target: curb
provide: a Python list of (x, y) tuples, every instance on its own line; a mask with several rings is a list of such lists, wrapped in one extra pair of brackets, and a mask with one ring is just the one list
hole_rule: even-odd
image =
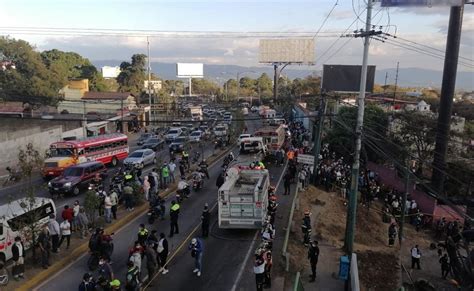
[[(55, 273), (60, 271), (66, 266), (88, 251), (88, 242), (84, 242), (62, 259), (56, 262), (49, 268), (40, 272), (31, 278), (21, 286), (15, 290), (26, 291), (31, 290), (40, 285)], [(109, 233), (115, 232), (142, 214), (148, 209), (148, 203), (144, 203), (139, 206), (133, 211), (128, 213), (112, 225), (105, 228), (106, 232)], [(212, 160), (210, 164), (213, 164), (234, 148), (234, 144), (232, 144), (230, 148), (220, 153)], [(161, 193), (161, 197), (166, 197), (176, 190), (177, 186)]]

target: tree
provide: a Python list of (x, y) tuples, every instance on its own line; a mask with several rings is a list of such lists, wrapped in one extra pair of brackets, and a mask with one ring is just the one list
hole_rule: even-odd
[(0, 37), (0, 50), (4, 57), (15, 64), (16, 69), (0, 71), (0, 98), (7, 101), (20, 101), (39, 104), (46, 104), (55, 105), (59, 100), (59, 90), (66, 84), (63, 78), (59, 77), (58, 73), (50, 70), (44, 64), (40, 54), (26, 41), (13, 39), (8, 37)]
[(218, 95), (221, 91), (221, 90), (220, 86), (216, 83), (210, 80), (206, 79), (192, 79), (192, 92), (193, 94), (212, 95)]
[(262, 73), (262, 75), (258, 78), (257, 79), (257, 85), (256, 83), (257, 91), (258, 95), (262, 98), (271, 98), (272, 96), (273, 84), (272, 80), (266, 73)]
[(143, 88), (144, 82), (146, 76), (145, 72), (146, 72), (145, 64), (146, 66), (146, 55), (142, 54), (134, 54), (131, 59), (132, 61), (131, 63), (127, 62), (122, 62), (120, 66), (121, 72), (117, 77), (117, 81), (119, 85), (119, 92), (130, 92), (138, 96), (139, 96)]
[[(25, 148), (20, 148), (18, 155), (18, 165), (17, 165), (22, 176), (26, 180), (23, 191), (26, 195), (19, 204), (23, 211), (29, 215), (21, 216), (21, 219), (15, 222), (15, 227), (20, 231), (21, 235), (25, 238), (25, 242), (31, 242), (33, 254), (33, 258), (36, 259), (36, 249), (35, 251), (36, 240), (44, 225), (41, 221), (43, 212), (32, 211), (38, 207), (47, 203), (43, 200), (40, 200), (36, 197), (37, 189), (32, 183), (32, 177), (33, 173), (41, 168), (44, 162), (44, 156), (29, 143)], [(10, 203), (12, 203), (12, 199), (10, 198)]]
[(436, 130), (437, 126), (435, 117), (429, 114), (424, 114), (420, 112), (412, 111), (404, 111), (395, 116), (396, 124), (400, 124), (396, 134), (400, 139), (402, 143), (407, 149), (415, 152), (415, 156), (420, 160), (417, 164), (417, 173), (422, 173), (422, 163), (431, 161), (435, 144)]
[(99, 207), (100, 207), (100, 199), (98, 195), (92, 190), (88, 190), (85, 195), (84, 202), (84, 207), (86, 215), (87, 215), (90, 222), (93, 227), (95, 226)]
[[(342, 107), (332, 122), (332, 126), (324, 139), (324, 141), (330, 144), (333, 150), (340, 155), (344, 156), (346, 160), (350, 160), (355, 150), (354, 138), (355, 134), (354, 132), (356, 123), (357, 111), (357, 107)], [(375, 161), (383, 158), (379, 152), (374, 149), (374, 144), (379, 147), (386, 147), (386, 140), (388, 124), (388, 119), (387, 115), (382, 109), (377, 106), (369, 104), (365, 109), (364, 120), (364, 143), (370, 144), (372, 146), (363, 146), (363, 156), (370, 160)], [(373, 134), (375, 132), (381, 135)]]

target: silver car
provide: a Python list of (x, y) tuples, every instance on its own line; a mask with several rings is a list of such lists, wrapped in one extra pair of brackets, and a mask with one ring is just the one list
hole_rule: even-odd
[(124, 160), (124, 164), (132, 165), (137, 166), (140, 168), (142, 168), (147, 165), (152, 164), (156, 164), (156, 155), (154, 151), (150, 149), (139, 149), (141, 150), (137, 150), (132, 153)]

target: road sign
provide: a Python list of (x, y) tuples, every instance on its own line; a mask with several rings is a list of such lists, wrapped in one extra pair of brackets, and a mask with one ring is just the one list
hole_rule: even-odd
[(302, 154), (298, 154), (297, 158), (297, 162), (300, 163), (305, 164), (314, 165), (314, 156), (312, 155)]

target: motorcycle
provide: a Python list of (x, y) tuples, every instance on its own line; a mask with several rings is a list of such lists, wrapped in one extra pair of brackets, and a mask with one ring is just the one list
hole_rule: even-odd
[(159, 206), (151, 206), (147, 214), (148, 218), (148, 222), (149, 224), (153, 224), (154, 223), (156, 219), (160, 218), (161, 214), (161, 210), (160, 210)]
[(8, 175), (7, 179), (3, 182), (3, 186), (4, 186), (10, 183), (18, 182), (21, 178), (21, 174), (16, 170), (9, 167), (6, 168)]
[(105, 258), (110, 261), (114, 248), (113, 240), (112, 237), (114, 233), (109, 234), (111, 235), (103, 235), (101, 240), (101, 244), (99, 247), (99, 249), (91, 250), (91, 254), (87, 262), (87, 265), (90, 271), (94, 271), (98, 268), (99, 264), (99, 260), (102, 258)]
[(223, 139), (222, 138), (218, 138), (215, 142), (215, 149), (222, 149), (226, 147), (227, 146), (227, 142)]
[(195, 152), (191, 161), (193, 164), (198, 162), (200, 158), (200, 154), (199, 152)]
[(194, 191), (198, 191), (203, 188), (203, 180), (198, 178), (194, 178), (193, 181), (193, 189)]
[(178, 187), (177, 194), (181, 196), (181, 199), (186, 198), (188, 198), (190, 194), (190, 189), (188, 184), (184, 181), (180, 181), (178, 184)]

